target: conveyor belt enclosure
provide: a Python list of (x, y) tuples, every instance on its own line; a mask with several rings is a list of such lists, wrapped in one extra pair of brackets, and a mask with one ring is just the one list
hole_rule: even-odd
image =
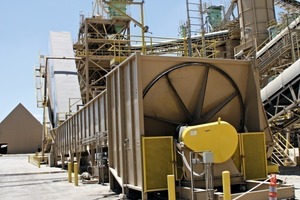
[(277, 77), (265, 87), (261, 91), (261, 95), (263, 104), (269, 121), (273, 126), (278, 128), (279, 130), (285, 128), (293, 128), (291, 127), (300, 121), (298, 113), (299, 112), (300, 92), (299, 88), (300, 84), (300, 59), (299, 59)]
[(78, 79), (75, 62), (75, 60), (69, 59), (65, 59), (62, 57), (74, 57), (71, 33), (67, 32), (55, 32), (51, 31), (49, 43), (50, 43), (50, 55), (48, 60), (47, 79), (47, 86), (49, 97), (49, 101), (50, 121), (53, 127), (57, 127), (61, 121), (67, 120), (66, 114), (75, 113), (77, 110), (77, 106), (82, 105)]
[[(132, 189), (146, 192), (142, 182), (146, 175), (143, 176), (142, 137), (173, 136), (176, 140), (176, 129), (178, 125), (183, 124), (193, 125), (216, 121), (219, 117), (231, 124), (240, 132), (266, 132), (266, 142), (271, 144), (272, 140), (268, 130), (268, 126), (261, 102), (256, 72), (249, 61), (191, 58), (184, 57), (144, 56), (137, 53), (127, 59), (107, 75), (107, 114), (109, 146), (109, 161), (111, 177), (115, 179), (121, 187), (125, 186)], [(111, 186), (117, 182), (110, 180)]]

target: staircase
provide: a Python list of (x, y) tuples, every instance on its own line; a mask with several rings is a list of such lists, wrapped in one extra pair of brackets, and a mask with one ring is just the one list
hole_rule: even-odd
[[(259, 70), (261, 77), (261, 88), (268, 84), (269, 80), (272, 76), (277, 75), (298, 59), (300, 54), (300, 46), (299, 41), (300, 33), (299, 28), (300, 22), (300, 18), (298, 15), (292, 22), (286, 27), (286, 23), (282, 23), (281, 25), (272, 26), (272, 30), (276, 31), (276, 36), (272, 38), (269, 38), (259, 46), (257, 48), (256, 59), (257, 57), (257, 67)], [(253, 52), (247, 55), (249, 56), (253, 54)]]
[(291, 46), (290, 42), (287, 38), (287, 36), (286, 35), (283, 39), (278, 42), (272, 47), (265, 52), (265, 54), (258, 59), (258, 66), (257, 66), (260, 70), (262, 72), (270, 70), (271, 66), (274, 64), (274, 60), (275, 61), (281, 57), (282, 57), (282, 55), (286, 54), (286, 52), (290, 50)]
[[(296, 155), (295, 148), (286, 140), (284, 136), (283, 136), (278, 132), (273, 135), (274, 143), (274, 148), (273, 153), (271, 157), (272, 161), (279, 165), (280, 166), (295, 166), (298, 164), (294, 161), (296, 160)], [(289, 150), (292, 149), (292, 151)]]

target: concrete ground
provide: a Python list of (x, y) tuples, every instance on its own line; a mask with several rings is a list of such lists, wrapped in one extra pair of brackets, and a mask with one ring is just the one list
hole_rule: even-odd
[[(106, 200), (119, 199), (119, 196), (109, 191), (109, 185), (93, 184), (84, 184), (79, 181), (79, 186), (75, 186), (74, 183), (69, 183), (68, 178), (67, 171), (57, 168), (51, 168), (43, 165), (39, 168), (32, 164), (28, 163), (28, 155), (4, 155), (0, 156), (0, 200), (60, 200), (64, 199), (81, 200)], [(281, 174), (276, 177), (287, 183), (295, 185), (295, 194), (297, 199), (300, 199), (300, 167), (295, 167), (291, 168), (280, 168)]]
[(28, 163), (28, 155), (2, 155), (0, 158), (0, 200), (58, 200), (62, 199), (83, 200), (81, 199), (89, 200), (108, 199), (118, 199), (118, 196), (109, 191), (109, 185), (104, 186), (100, 184), (83, 184), (80, 180), (78, 186), (68, 182), (68, 175), (66, 171), (59, 168), (51, 168), (43, 165), (39, 168), (32, 164)]
[(290, 184), (294, 185), (295, 189), (295, 196), (297, 200), (299, 200), (300, 198), (300, 176), (296, 175), (278, 175), (277, 178), (282, 180), (287, 183)]
[(279, 171), (280, 171), (279, 175), (277, 175), (277, 178), (280, 179), (285, 182), (290, 184), (294, 185), (295, 189), (295, 195), (297, 199), (300, 199), (300, 166), (296, 166), (292, 167), (279, 167)]

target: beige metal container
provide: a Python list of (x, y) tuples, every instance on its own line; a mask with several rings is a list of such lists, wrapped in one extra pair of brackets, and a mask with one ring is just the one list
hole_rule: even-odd
[[(124, 191), (129, 188), (146, 193), (147, 189), (144, 184), (147, 177), (143, 172), (143, 161), (149, 164), (149, 160), (143, 157), (142, 137), (159, 137), (172, 136), (176, 139), (178, 125), (193, 125), (216, 121), (219, 117), (231, 124), (240, 132), (266, 132), (266, 142), (270, 144), (272, 140), (269, 134), (267, 121), (262, 107), (257, 79), (257, 74), (253, 69), (251, 62), (219, 59), (208, 59), (180, 57), (173, 57), (143, 56), (137, 53), (127, 59), (107, 75), (107, 107), (109, 147), (110, 185), (115, 189), (117, 182)], [(158, 165), (155, 159), (151, 161), (154, 167)]]

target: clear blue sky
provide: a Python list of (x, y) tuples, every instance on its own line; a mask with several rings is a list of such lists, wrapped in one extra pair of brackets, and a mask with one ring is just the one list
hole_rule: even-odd
[[(0, 78), (1, 82), (0, 87), (1, 94), (0, 103), (0, 123), (20, 102), (35, 116), (41, 121), (42, 109), (36, 107), (36, 103), (34, 77), (34, 67), (39, 62), (38, 58), (39, 54), (48, 55), (48, 43), (50, 31), (66, 31), (71, 32), (74, 42), (77, 38), (80, 11), (88, 17), (92, 11), (92, 0), (28, 0), (22, 1), (2, 0), (0, 8), (0, 62), (1, 69)], [(185, 0), (145, 0), (145, 24), (149, 26), (153, 36), (177, 37), (179, 24), (186, 20), (186, 9)], [(229, 0), (215, 0), (213, 4), (221, 4), (228, 5)], [(140, 17), (134, 13), (135, 8), (131, 8), (132, 13), (136, 18)], [(140, 33), (137, 27), (131, 33)], [(209, 0), (204, 2), (210, 3), (213, 1)]]

